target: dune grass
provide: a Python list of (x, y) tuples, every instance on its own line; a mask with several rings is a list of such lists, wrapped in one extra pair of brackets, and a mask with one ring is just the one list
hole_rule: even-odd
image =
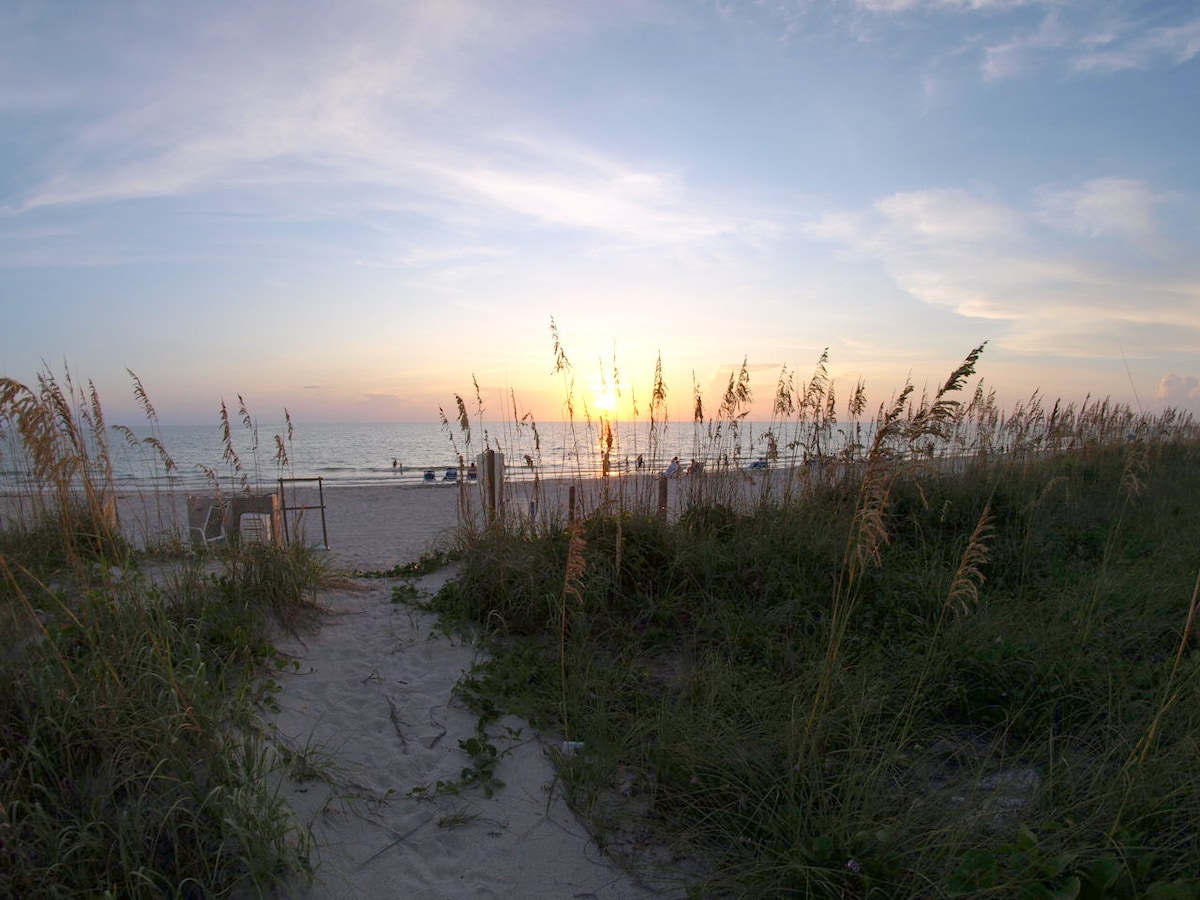
[[(851, 393), (850, 425), (838, 425), (824, 358), (798, 401), (789, 376), (781, 378), (767, 454), (791, 446), (794, 465), (747, 473), (739, 464), (758, 453), (739, 441), (750, 384), (738, 374), (712, 422), (697, 408), (697, 451), (710, 465), (680, 490), (686, 501), (669, 515), (623, 491), (618, 477), (579, 486), (624, 502), (591, 502), (575, 519), (502, 517), (473, 533), (457, 577), (432, 602), (444, 619), (482, 634), (492, 652), (461, 688), (484, 708), (507, 708), (583, 751), (561, 754), (560, 774), (571, 801), (609, 852), (657, 882), (673, 879), (698, 897), (1200, 897), (1200, 637), (1196, 617), (1200, 535), (1200, 430), (1183, 414), (1143, 415), (1106, 401), (1047, 405), (1038, 396), (1005, 414), (981, 386), (969, 391), (981, 346), (932, 395), (916, 398), (907, 386), (865, 424), (863, 385)], [(585, 434), (605, 434), (588, 419)]]
[[(598, 447), (607, 478), (579, 482), (578, 515), (466, 512), (459, 575), (432, 602), (444, 618), (483, 635), (493, 653), (460, 686), (484, 710), (511, 709), (567, 743), (558, 767), (569, 798), (610, 854), (657, 883), (681, 884), (696, 897), (1200, 897), (1200, 726), (1198, 596), (1200, 433), (1186, 415), (1144, 415), (1107, 401), (1052, 405), (1037, 396), (1007, 412), (973, 378), (981, 346), (929, 396), (905, 387), (870, 418), (861, 383), (838, 404), (823, 355), (806, 381), (782, 372), (766, 427), (748, 422), (752, 388), (743, 366), (710, 415), (695, 390), (693, 454), (704, 471), (672, 485), (679, 502), (660, 510), (657, 481), (617, 463), (644, 454), (648, 473), (662, 468), (668, 424), (660, 367), (641, 432), (623, 446), (616, 424), (580, 406), (579, 447)], [(0, 896), (204, 897), (264, 894), (309, 875), (309, 842), (271, 787), (290, 756), (258, 729), (257, 705), (270, 702), (274, 628), (303, 625), (326, 572), (305, 549), (254, 545), (201, 554), (118, 518), (103, 411), (94, 389), (44, 375), (34, 389), (0, 379), (0, 433), (21, 455), (0, 539)], [(539, 477), (537, 424), (515, 411), (509, 433), (479, 432), (461, 399), (444, 424), (466, 456), (478, 436)], [(221, 410), (233, 489), (258, 467), (233, 453), (228, 412)], [(574, 375), (556, 335), (556, 367), (570, 393)], [(166, 447), (140, 443), (170, 470)], [(153, 424), (153, 409), (135, 378), (135, 390)]]
[[(309, 835), (296, 825), (274, 786), (284, 759), (258, 725), (257, 706), (270, 700), (270, 673), (283, 664), (270, 640), (279, 626), (298, 627), (316, 611), (315, 590), (326, 576), (319, 559), (303, 548), (268, 545), (232, 546), (200, 555), (188, 552), (180, 534), (162, 536), (152, 523), (122, 523), (118, 515), (106, 425), (97, 391), (45, 373), (34, 388), (0, 379), (0, 426), (9, 474), (0, 539), (0, 830), (0, 897), (206, 897), (264, 895), (280, 882), (308, 875)], [(154, 411), (135, 377), (135, 389), (150, 415)], [(157, 535), (139, 547), (129, 534)]]

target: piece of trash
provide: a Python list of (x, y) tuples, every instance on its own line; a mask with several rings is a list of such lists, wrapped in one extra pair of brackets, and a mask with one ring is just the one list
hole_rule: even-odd
[(576, 755), (584, 749), (585, 745), (583, 741), (563, 741), (561, 748), (562, 755), (565, 757), (571, 757)]

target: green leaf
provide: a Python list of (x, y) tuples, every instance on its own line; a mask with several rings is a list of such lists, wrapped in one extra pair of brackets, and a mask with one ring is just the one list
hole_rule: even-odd
[(1177, 879), (1170, 882), (1157, 882), (1149, 886), (1145, 894), (1146, 900), (1196, 900), (1200, 895), (1200, 882), (1195, 879)]
[(1079, 897), (1082, 887), (1082, 882), (1077, 876), (1071, 876), (1066, 879), (1061, 887), (1053, 891), (1050, 895), (1056, 900), (1075, 900)]
[(1111, 857), (1103, 857), (1090, 863), (1086, 868), (1085, 875), (1092, 884), (1104, 891), (1113, 886), (1122, 873), (1124, 868), (1122, 864), (1118, 859)]
[(1016, 849), (1028, 852), (1036, 849), (1039, 843), (1036, 835), (1026, 826), (1022, 825), (1019, 829), (1016, 837), (1015, 844)]

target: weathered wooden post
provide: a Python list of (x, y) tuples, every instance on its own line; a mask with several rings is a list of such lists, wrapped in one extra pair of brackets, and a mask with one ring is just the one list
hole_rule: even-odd
[(495, 521), (497, 510), (497, 480), (495, 451), (489, 447), (484, 454), (484, 473), (486, 486), (488, 517), (489, 524)]
[(667, 514), (668, 504), (668, 478), (664, 475), (658, 476), (658, 515), (661, 521), (665, 522)]

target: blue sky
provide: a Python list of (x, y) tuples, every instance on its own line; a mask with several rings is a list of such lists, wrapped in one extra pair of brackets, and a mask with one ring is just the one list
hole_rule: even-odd
[(677, 416), (687, 414), (694, 385), (714, 404), (732, 366), (748, 361), (757, 395), (768, 402), (783, 367), (805, 380), (825, 347), (842, 397), (861, 375), (875, 405), (911, 380), (933, 387), (977, 344), (989, 342), (978, 372), (1008, 406), (1038, 390), (1052, 398), (1109, 397), (1151, 410), (1166, 402), (1200, 412), (1200, 10), (1194, 2), (1108, 2), (1104, 0), (615, 0), (575, 2), (301, 0), (178, 4), (12, 0), (0, 9), (0, 374), (28, 382), (45, 365), (96, 381), (111, 417), (133, 407), (126, 368), (140, 376), (164, 422), (209, 421), (239, 394), (266, 420), (286, 406), (297, 421), (432, 421), (477, 379), (489, 410), (502, 417), (512, 400), (545, 421), (562, 414), (562, 377), (553, 375), (553, 317), (585, 403), (612, 379), (644, 408), (659, 353)]

